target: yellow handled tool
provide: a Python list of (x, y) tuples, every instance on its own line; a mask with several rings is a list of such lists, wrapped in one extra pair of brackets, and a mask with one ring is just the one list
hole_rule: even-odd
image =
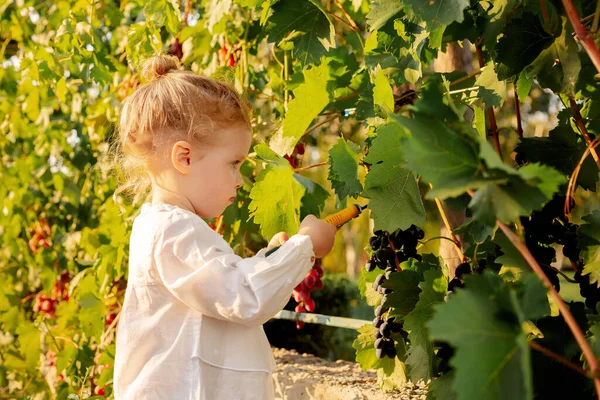
[[(356, 217), (360, 215), (365, 208), (367, 208), (367, 205), (363, 206), (353, 204), (340, 211), (325, 218), (324, 221), (336, 226), (339, 231), (342, 225)], [(282, 245), (279, 245), (265, 252), (265, 257), (268, 256), (278, 249)]]

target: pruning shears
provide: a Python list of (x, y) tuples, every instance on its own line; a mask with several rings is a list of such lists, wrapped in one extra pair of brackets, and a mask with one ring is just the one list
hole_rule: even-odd
[[(362, 212), (362, 211), (368, 207), (368, 205), (361, 206), (357, 204), (353, 204), (340, 211), (325, 218), (324, 221), (329, 223), (335, 226), (338, 230), (346, 223), (354, 218), (358, 217)], [(265, 257), (268, 256), (278, 249), (282, 245), (278, 245), (269, 250), (265, 253)]]

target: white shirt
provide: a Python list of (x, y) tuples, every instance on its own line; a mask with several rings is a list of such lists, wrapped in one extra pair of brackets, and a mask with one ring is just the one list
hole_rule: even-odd
[(204, 398), (206, 381), (202, 383), (199, 360), (208, 365), (226, 370), (228, 374), (238, 371), (240, 377), (251, 376), (247, 372), (271, 373), (276, 365), (262, 325), (286, 306), (294, 287), (300, 283), (314, 263), (314, 253), (310, 236), (295, 234), (274, 253), (264, 258), (264, 248), (254, 257), (242, 258), (235, 254), (226, 241), (201, 218), (188, 210), (163, 203), (145, 203), (134, 221), (130, 238), (128, 283), (117, 332), (114, 374), (114, 392), (116, 400), (168, 399), (187, 400)]

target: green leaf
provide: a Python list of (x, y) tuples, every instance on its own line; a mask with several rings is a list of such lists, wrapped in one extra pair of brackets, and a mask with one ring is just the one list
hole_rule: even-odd
[(453, 293), (446, 303), (439, 304), (435, 309), (435, 313), (428, 326), (433, 339), (447, 341), (455, 348), (455, 356), (449, 361), (456, 371), (452, 386), (459, 400), (481, 399), (496, 400), (512, 399), (516, 400), (533, 398), (532, 380), (530, 366), (530, 356), (526, 337), (521, 327), (523, 320), (515, 294), (497, 275), (488, 272), (483, 275), (470, 275), (465, 278), (466, 288)]
[(530, 215), (534, 211), (542, 208), (545, 203), (551, 199), (561, 185), (566, 182), (566, 178), (553, 168), (537, 164), (530, 164), (518, 170), (518, 175), (505, 176), (506, 183), (491, 183), (475, 192), (469, 206), (473, 212), (473, 218), (483, 223), (494, 225), (496, 217), (505, 223), (512, 223), (522, 216)]
[(358, 158), (355, 152), (349, 146), (342, 136), (335, 145), (329, 150), (329, 172), (328, 177), (336, 194), (341, 201), (350, 196), (356, 198), (362, 191), (362, 186), (358, 178)]
[(375, 84), (373, 90), (373, 99), (375, 107), (379, 107), (386, 115), (394, 111), (394, 99), (392, 89), (390, 83), (388, 79), (379, 67), (375, 71)]
[(477, 143), (471, 138), (457, 130), (453, 129), (457, 125), (418, 115), (411, 119), (399, 115), (393, 119), (409, 131), (411, 136), (403, 140), (404, 146), (404, 153), (407, 159), (407, 167), (413, 170), (434, 186), (427, 196), (428, 198), (435, 197), (445, 198), (462, 194), (468, 189), (472, 189), (485, 185), (485, 180), (480, 173), (479, 149)]
[(489, 49), (493, 49), (498, 41), (498, 37), (509, 19), (510, 14), (514, 7), (518, 5), (518, 0), (496, 0), (490, 3), (490, 7), (486, 11), (486, 16), (489, 16), (489, 19), (485, 25), (483, 37), (485, 46)]
[(292, 169), (288, 166), (268, 165), (257, 177), (254, 185), (250, 193), (251, 202), (248, 207), (251, 216), (260, 227), (261, 233), (264, 237), (269, 238), (282, 230), (290, 236), (297, 232), (299, 225), (299, 211), (302, 197), (305, 191), (302, 185), (294, 178)]
[(514, 18), (506, 26), (504, 30), (504, 34), (497, 43), (496, 48), (497, 53), (496, 62), (503, 64), (498, 67), (498, 74), (500, 79), (505, 79), (518, 74), (538, 57), (542, 51), (553, 43), (554, 39), (551, 35), (545, 32), (541, 23), (538, 17), (530, 13), (523, 13), (522, 18)]
[(380, 270), (376, 268), (376, 269), (368, 273), (363, 267), (358, 281), (358, 285), (361, 297), (365, 299), (368, 305), (374, 307), (380, 304), (382, 296), (379, 292), (376, 292), (373, 288), (373, 283), (377, 276), (381, 274)]
[(528, 273), (526, 278), (522, 278), (519, 282), (521, 285), (520, 308), (522, 311), (524, 320), (534, 320), (550, 314), (550, 306), (547, 295), (548, 289), (543, 284), (541, 280), (533, 273)]
[(294, 98), (289, 103), (283, 124), (283, 130), (271, 138), (270, 145), (279, 155), (290, 154), (298, 141), (304, 134), (309, 125), (329, 103), (331, 99), (331, 95), (327, 84), (332, 80), (331, 71), (328, 59), (322, 59), (321, 64), (304, 71), (304, 83), (298, 86), (294, 91)]
[[(583, 138), (574, 132), (570, 126), (566, 125), (560, 125), (549, 132), (549, 137), (537, 137), (523, 138), (517, 146), (515, 151), (531, 162), (541, 163), (555, 168), (567, 175), (571, 174), (581, 158), (587, 147)], [(584, 162), (578, 176), (577, 183), (585, 189), (591, 190), (595, 189), (598, 178), (597, 168), (590, 156)]]
[(447, 280), (441, 270), (429, 270), (424, 273), (425, 281), (418, 285), (422, 290), (419, 296), (419, 300), (412, 311), (404, 317), (404, 329), (409, 332), (408, 338), (411, 344), (406, 362), (411, 380), (414, 381), (421, 379), (427, 380), (432, 378), (433, 374), (434, 364), (433, 345), (429, 338), (429, 334), (426, 325), (433, 315), (434, 311), (433, 306), (438, 303), (442, 303), (447, 292)]
[(512, 243), (502, 230), (498, 229), (494, 236), (493, 242), (498, 245), (501, 249), (503, 254), (495, 259), (496, 262), (508, 267), (514, 267), (519, 268), (524, 271), (530, 270), (530, 266), (518, 250)]
[(40, 337), (40, 331), (32, 322), (26, 322), (15, 330), (18, 337), (20, 352), (25, 356), (27, 371), (32, 374), (36, 373), (42, 351), (41, 352)]
[(394, 123), (389, 123), (377, 129), (377, 135), (373, 141), (363, 162), (370, 164), (370, 169), (365, 180), (365, 190), (376, 187), (385, 185), (393, 181), (397, 170), (402, 168), (406, 162), (402, 150), (401, 137), (406, 136), (398, 125)]
[(475, 100), (479, 100), (484, 103), (486, 107), (501, 107), (506, 99), (506, 86), (505, 82), (499, 80), (493, 68), (493, 62), (491, 62), (486, 65), (474, 84), (478, 87), (478, 92), (473, 92), (470, 96)]
[(524, 69), (520, 74), (517, 81), (517, 94), (519, 98), (520, 102), (524, 102), (530, 91), (533, 84), (533, 80), (532, 80)]
[(415, 14), (426, 22), (429, 30), (431, 31), (455, 21), (460, 22), (463, 20), (463, 10), (469, 6), (469, 0), (430, 0), (426, 1), (420, 0), (405, 0), (404, 3), (410, 6)]
[(427, 395), (427, 400), (457, 400), (457, 395), (452, 389), (453, 382), (455, 371), (451, 370), (450, 372), (446, 373), (440, 377), (436, 379), (429, 385)]
[(300, 211), (301, 219), (308, 214), (312, 214), (318, 217), (323, 209), (325, 202), (329, 196), (329, 194), (325, 188), (308, 178), (302, 176), (298, 174), (294, 174), (294, 178), (306, 189), (305, 193), (301, 200), (301, 207)]
[(358, 335), (351, 346), (356, 350), (356, 361), (361, 367), (364, 370), (380, 368), (389, 369), (394, 369), (395, 361), (386, 357), (382, 359), (377, 358), (376, 355), (374, 345), (375, 340), (374, 336), (376, 328), (370, 324), (366, 324), (358, 329)]
[(371, 213), (371, 217), (374, 221), (376, 230), (382, 230), (393, 231), (399, 228), (406, 229), (412, 225), (422, 226), (425, 221), (425, 210), (421, 199), (417, 181), (412, 171), (404, 168), (396, 168), (393, 179), (381, 186), (371, 187), (362, 194), (362, 196), (371, 199), (369, 206)]
[(167, 0), (165, 3), (165, 9), (164, 9), (166, 21), (165, 22), (165, 26), (167, 30), (171, 35), (175, 37), (178, 33), (180, 28), (180, 20), (179, 13), (175, 9), (172, 4)]
[(472, 242), (479, 244), (485, 242), (492, 234), (494, 229), (492, 226), (484, 224), (476, 220), (470, 220), (462, 225), (455, 229), (455, 233), (462, 234), (471, 238)]
[(304, 1), (288, 0), (281, 0), (272, 6), (273, 14), (269, 17), (266, 31), (270, 42), (292, 41), (294, 45), (292, 52), (292, 58), (297, 59), (303, 67), (320, 59), (331, 48), (336, 46), (335, 31), (332, 19), (321, 7), (320, 2), (313, 0)]
[(574, 93), (574, 87), (579, 75), (581, 68), (578, 52), (578, 46), (573, 37), (573, 32), (571, 26), (566, 17), (562, 17), (563, 23), (562, 34), (546, 49), (534, 60), (528, 68), (528, 74), (533, 77), (537, 77), (540, 86), (549, 88), (556, 93), (561, 93), (569, 95)]
[(386, 306), (391, 307), (390, 316), (403, 318), (414, 309), (419, 299), (419, 295), (422, 291), (418, 284), (424, 280), (423, 273), (412, 270), (404, 270), (391, 274), (389, 278), (383, 283), (383, 287), (388, 288), (394, 291), (387, 295)]
[(581, 225), (578, 231), (578, 247), (582, 249), (581, 256), (585, 264), (582, 274), (585, 275), (589, 274), (591, 283), (595, 283), (600, 288), (600, 210), (595, 210), (594, 212), (583, 217), (583, 219), (586, 223)]
[(384, 26), (388, 21), (402, 10), (403, 5), (401, 0), (375, 0), (370, 5), (370, 11), (366, 16), (368, 25), (371, 31), (377, 30)]

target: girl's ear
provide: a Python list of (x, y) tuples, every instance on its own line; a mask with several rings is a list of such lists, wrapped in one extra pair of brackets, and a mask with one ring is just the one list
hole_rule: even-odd
[(191, 148), (190, 144), (186, 141), (178, 141), (173, 145), (171, 153), (171, 162), (176, 169), (183, 174), (187, 174), (190, 169), (192, 159), (191, 156)]

